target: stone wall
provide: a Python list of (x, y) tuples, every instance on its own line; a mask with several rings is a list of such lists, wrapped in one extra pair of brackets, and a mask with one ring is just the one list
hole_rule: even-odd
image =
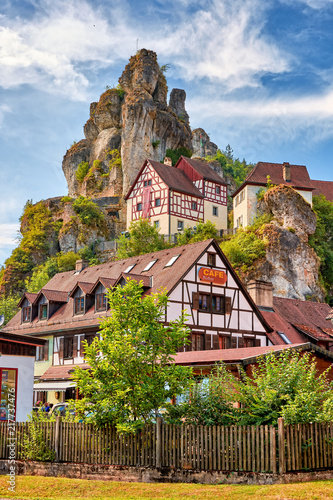
[[(219, 484), (252, 484), (263, 485), (302, 482), (318, 480), (333, 480), (333, 470), (310, 472), (287, 473), (280, 475), (276, 474), (245, 472), (205, 471), (189, 470), (173, 470), (170, 468), (150, 468), (89, 464), (54, 463), (30, 462), (16, 461), (17, 475), (23, 475), (57, 477), (65, 477), (69, 478), (111, 481), (138, 482), (154, 483), (155, 482), (184, 483)], [(8, 472), (8, 461), (4, 460), (0, 460), (0, 475), (6, 475)]]

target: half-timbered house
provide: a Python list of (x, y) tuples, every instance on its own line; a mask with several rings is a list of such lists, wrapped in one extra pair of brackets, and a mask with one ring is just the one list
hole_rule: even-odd
[[(106, 298), (106, 290), (115, 286), (122, 286), (127, 278), (142, 282), (144, 294), (150, 294), (162, 287), (168, 290), (169, 303), (164, 320), (165, 325), (180, 316), (182, 309), (188, 312), (187, 323), (191, 331), (191, 344), (180, 347), (180, 351), (192, 351), (262, 346), (270, 344), (269, 333), (272, 329), (266, 321), (214, 240), (183, 246), (86, 268), (83, 261), (78, 261), (77, 269), (55, 275), (37, 295), (26, 294), (20, 302), (21, 310), (5, 327), (6, 332), (16, 332), (22, 335), (34, 335), (48, 340), (47, 346), (36, 359), (35, 380), (35, 395), (54, 403), (75, 396), (75, 391), (70, 375), (75, 366), (85, 366), (83, 340), (90, 342), (98, 334), (100, 318), (110, 315)], [(31, 307), (30, 312), (24, 312), (23, 307)]]
[(218, 230), (227, 229), (227, 185), (224, 181), (207, 163), (200, 160), (181, 157), (173, 168), (167, 157), (164, 164), (151, 160), (146, 160), (137, 177), (126, 196), (127, 204), (127, 225), (140, 218), (149, 218), (154, 225), (160, 229), (160, 233), (169, 236), (182, 231), (187, 227), (194, 227), (199, 220), (205, 221), (210, 220), (215, 223)]

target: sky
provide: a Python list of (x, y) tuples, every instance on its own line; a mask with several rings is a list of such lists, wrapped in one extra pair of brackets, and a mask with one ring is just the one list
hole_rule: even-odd
[(89, 106), (109, 87), (115, 86), (129, 58), (142, 48), (154, 50), (161, 65), (170, 64), (166, 74), (169, 90), (180, 87), (187, 92), (186, 105), (192, 129), (202, 127), (222, 150), (230, 143), (236, 157), (252, 163), (263, 161), (306, 165), (312, 179), (333, 180), (333, 0), (64, 0), (0, 0), (0, 267), (17, 244), (19, 221), (25, 203), (67, 194), (67, 184), (61, 168), (63, 156), (73, 143), (84, 138), (83, 127), (89, 116)]

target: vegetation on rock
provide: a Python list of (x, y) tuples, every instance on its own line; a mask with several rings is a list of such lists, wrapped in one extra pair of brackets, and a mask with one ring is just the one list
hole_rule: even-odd
[(185, 147), (179, 147), (181, 148), (173, 149), (167, 149), (166, 152), (165, 156), (171, 158), (173, 167), (177, 162), (181, 156), (188, 157), (186, 158), (191, 158), (193, 152)]
[(235, 235), (231, 236), (228, 240), (224, 241), (220, 244), (222, 250), (235, 268), (242, 268), (243, 272), (248, 267), (252, 265), (255, 260), (265, 256), (266, 243), (262, 237), (262, 231), (266, 224), (270, 222), (272, 216), (265, 214), (256, 219), (254, 223), (244, 228), (240, 228)]
[(315, 233), (309, 237), (309, 243), (315, 251), (320, 259), (320, 272), (322, 280), (322, 283), (326, 291), (326, 299), (333, 307), (333, 203), (329, 201), (322, 195), (313, 197), (313, 210), (315, 211), (317, 218), (317, 224)]

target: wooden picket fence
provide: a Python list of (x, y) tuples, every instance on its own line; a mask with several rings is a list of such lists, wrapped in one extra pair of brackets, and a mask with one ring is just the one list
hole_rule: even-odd
[[(232, 426), (228, 427), (216, 426), (169, 425), (158, 419), (157, 424), (150, 424), (134, 435), (122, 435), (116, 432), (115, 427), (107, 426), (97, 429), (91, 424), (63, 422), (59, 416), (56, 421), (36, 424), (49, 448), (55, 452), (55, 461), (62, 462), (114, 465), (150, 467), (168, 467), (178, 469), (233, 471), (247, 471), (273, 473), (302, 470), (314, 470), (333, 467), (333, 424), (284, 425), (283, 419), (279, 419), (278, 429), (272, 426)], [(8, 459), (10, 435), (7, 422), (0, 422), (0, 459)], [(21, 457), (24, 436), (29, 435), (29, 423), (16, 423), (15, 438), (17, 460)]]

